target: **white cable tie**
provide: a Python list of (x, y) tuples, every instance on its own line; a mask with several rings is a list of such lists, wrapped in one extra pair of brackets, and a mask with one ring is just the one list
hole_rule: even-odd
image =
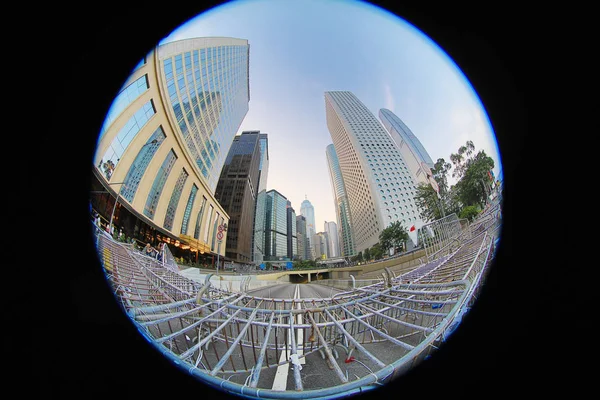
[(291, 354), (290, 359), (292, 363), (292, 364), (298, 368), (298, 370), (302, 370), (302, 367), (299, 360), (298, 354)]

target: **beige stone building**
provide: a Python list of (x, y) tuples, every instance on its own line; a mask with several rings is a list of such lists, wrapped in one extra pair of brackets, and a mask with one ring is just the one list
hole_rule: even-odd
[(233, 38), (215, 37), (186, 39), (161, 45), (148, 54), (133, 71), (112, 104), (100, 133), (93, 166), (95, 181), (91, 183), (93, 188), (104, 188), (108, 194), (100, 199), (92, 196), (92, 206), (108, 224), (112, 222), (117, 229), (124, 230), (126, 235), (139, 241), (165, 241), (197, 254), (225, 255), (226, 229), (219, 243), (219, 226), (226, 227), (230, 217), (215, 199), (214, 194), (221, 170), (234, 137), (248, 111), (249, 95), (249, 45), (247, 40)]

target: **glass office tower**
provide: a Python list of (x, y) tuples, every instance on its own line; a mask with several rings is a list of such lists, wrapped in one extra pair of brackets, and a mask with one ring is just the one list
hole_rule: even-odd
[(333, 190), (337, 221), (340, 256), (347, 257), (356, 255), (354, 248), (354, 244), (351, 219), (347, 196), (342, 175), (339, 164), (339, 160), (332, 143), (326, 147), (326, 157), (328, 165), (331, 186)]
[[(348, 199), (356, 250), (360, 252), (378, 243), (380, 232), (394, 222), (398, 221), (406, 228), (413, 243), (409, 243), (409, 248), (417, 242), (416, 231), (422, 224), (414, 198), (416, 190), (416, 183), (396, 144), (388, 133), (367, 107), (350, 91), (330, 91), (325, 93), (326, 121), (338, 159)], [(414, 224), (416, 230), (409, 231)]]
[[(102, 217), (125, 231), (127, 235), (148, 242), (150, 236), (181, 243), (200, 254), (225, 254), (214, 245), (217, 226), (228, 223), (229, 217), (214, 197), (217, 182), (233, 139), (248, 110), (249, 96), (249, 45), (247, 40), (222, 37), (188, 39), (162, 44), (154, 49), (136, 66), (111, 105), (100, 132), (94, 162), (94, 177), (116, 199), (105, 204), (92, 204)], [(121, 204), (135, 217), (123, 221)], [(141, 232), (144, 226), (150, 227), (151, 234)]]
[(268, 135), (259, 131), (253, 131), (251, 132), (259, 134), (260, 155), (259, 172), (258, 185), (254, 219), (253, 226), (253, 243), (252, 247), (253, 251), (252, 259), (254, 263), (258, 265), (263, 262), (265, 249), (266, 209), (266, 204), (267, 198), (266, 191), (269, 163), (268, 140)]
[(266, 199), (265, 248), (264, 261), (270, 261), (283, 260), (287, 259), (288, 253), (288, 241), (287, 236), (288, 232), (287, 225), (288, 220), (287, 205), (287, 198), (277, 191), (273, 189), (266, 192)]
[(404, 123), (400, 118), (388, 109), (382, 108), (379, 112), (379, 117), (383, 125), (395, 142), (399, 150), (409, 169), (415, 178), (417, 182), (428, 183), (427, 170), (433, 168), (434, 164), (431, 158), (422, 144), (414, 134)]
[(215, 190), (220, 174), (234, 137), (249, 108), (249, 46), (247, 40), (218, 37), (190, 39), (168, 43), (160, 46), (157, 51), (160, 71), (168, 101), (168, 111), (177, 125), (187, 150), (211, 189)]
[(259, 134), (251, 132), (243, 132), (235, 137), (221, 173), (216, 192), (215, 197), (223, 207), (230, 217), (227, 234), (226, 249), (226, 257), (238, 263), (247, 264), (252, 262), (252, 238), (254, 233), (253, 229), (259, 173), (260, 153)]
[(300, 214), (304, 216), (306, 220), (306, 234), (309, 240), (310, 246), (309, 245), (310, 259), (314, 259), (313, 244), (313, 236), (316, 232), (315, 223), (314, 208), (310, 201), (309, 202), (306, 197), (305, 200), (301, 203)]

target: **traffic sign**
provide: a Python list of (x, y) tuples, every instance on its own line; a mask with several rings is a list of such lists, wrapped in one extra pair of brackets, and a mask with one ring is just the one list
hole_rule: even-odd
[(223, 231), (223, 225), (218, 225), (218, 231), (219, 233)]
[(218, 240), (222, 240), (223, 238), (223, 233), (224, 232), (220, 231), (217, 234), (217, 238)]

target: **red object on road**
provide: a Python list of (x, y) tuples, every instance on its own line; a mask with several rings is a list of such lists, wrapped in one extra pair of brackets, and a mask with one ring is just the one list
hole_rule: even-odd
[(410, 228), (410, 232), (414, 231), (416, 229), (414, 225), (413, 224)]
[(345, 363), (349, 363), (355, 361), (355, 357), (353, 356), (350, 357), (345, 360)]

